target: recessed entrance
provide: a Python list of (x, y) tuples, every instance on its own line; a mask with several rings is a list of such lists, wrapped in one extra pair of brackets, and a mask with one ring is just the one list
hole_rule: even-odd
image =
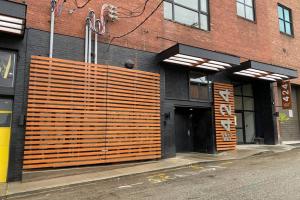
[(176, 107), (175, 114), (175, 129), (176, 151), (177, 153), (190, 152), (197, 152), (210, 153), (213, 151), (212, 132), (211, 111), (210, 109), (194, 108), (190, 108)]
[(255, 120), (254, 103), (254, 99), (252, 85), (250, 84), (246, 84), (248, 85), (239, 85), (235, 87), (235, 111), (237, 119), (237, 127), (236, 125), (238, 143), (241, 144), (251, 144), (255, 142), (256, 133), (255, 132)]

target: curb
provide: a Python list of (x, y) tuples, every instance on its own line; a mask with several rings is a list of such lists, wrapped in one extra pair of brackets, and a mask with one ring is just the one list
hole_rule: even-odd
[[(174, 169), (191, 166), (196, 164), (207, 163), (215, 163), (227, 161), (241, 160), (244, 159), (254, 156), (266, 154), (270, 154), (268, 153), (274, 154), (283, 153), (281, 152), (276, 152), (269, 150), (264, 150), (259, 152), (239, 158), (232, 158), (216, 160), (196, 161), (186, 164), (184, 164), (180, 166), (176, 166), (172, 167), (172, 166), (161, 169), (156, 169), (144, 172), (140, 172), (128, 174), (118, 175), (114, 175), (110, 177), (99, 178), (94, 180), (84, 180), (80, 182), (76, 183), (72, 183), (63, 185), (61, 185), (46, 187), (42, 189), (36, 189), (10, 194), (4, 196), (0, 196), (0, 200), (4, 199), (4, 200), (17, 197), (24, 197), (36, 194), (42, 194), (47, 192), (56, 191), (69, 188), (87, 185), (92, 184), (96, 182), (107, 180), (111, 180), (117, 178), (122, 178), (130, 176), (139, 175), (148, 173), (152, 173), (165, 170)], [(288, 150), (283, 152), (286, 152), (292, 150), (292, 149)], [(8, 188), (9, 190), (9, 185)]]

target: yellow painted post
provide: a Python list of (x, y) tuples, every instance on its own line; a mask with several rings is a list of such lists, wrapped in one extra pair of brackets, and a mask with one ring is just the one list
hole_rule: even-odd
[[(0, 127), (0, 183), (5, 183), (7, 180), (8, 165), (9, 159), (9, 149), (10, 139), (11, 129), (10, 125), (6, 127)], [(5, 114), (10, 115), (11, 113), (11, 111), (1, 111), (0, 109), (0, 113), (1, 115)]]

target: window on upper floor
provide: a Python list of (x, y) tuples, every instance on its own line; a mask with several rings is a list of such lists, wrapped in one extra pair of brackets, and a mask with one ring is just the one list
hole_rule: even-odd
[(254, 7), (254, 0), (236, 0), (237, 8), (237, 15), (251, 21), (253, 21), (255, 20)]
[(209, 0), (165, 0), (164, 3), (164, 15), (165, 19), (169, 19), (186, 25), (198, 28), (204, 30), (209, 31), (210, 27), (209, 22)]
[(279, 24), (279, 28), (280, 32), (288, 35), (291, 36), (293, 35), (293, 30), (292, 17), (292, 13), (291, 9), (288, 8), (280, 4), (278, 4), (278, 10)]

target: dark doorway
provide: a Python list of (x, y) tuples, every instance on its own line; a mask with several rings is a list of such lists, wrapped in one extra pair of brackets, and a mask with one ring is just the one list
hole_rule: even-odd
[(235, 101), (235, 113), (237, 121), (236, 130), (237, 128), (237, 134), (238, 144), (253, 144), (255, 141), (256, 136), (255, 121), (255, 110), (254, 97), (252, 84), (238, 84), (240, 85), (235, 85), (234, 89)]
[(212, 153), (214, 148), (213, 148), (212, 125), (211, 116), (212, 118), (210, 109), (194, 108), (189, 108), (177, 107), (175, 111), (175, 126), (176, 148), (176, 153), (185, 152), (195, 152)]

